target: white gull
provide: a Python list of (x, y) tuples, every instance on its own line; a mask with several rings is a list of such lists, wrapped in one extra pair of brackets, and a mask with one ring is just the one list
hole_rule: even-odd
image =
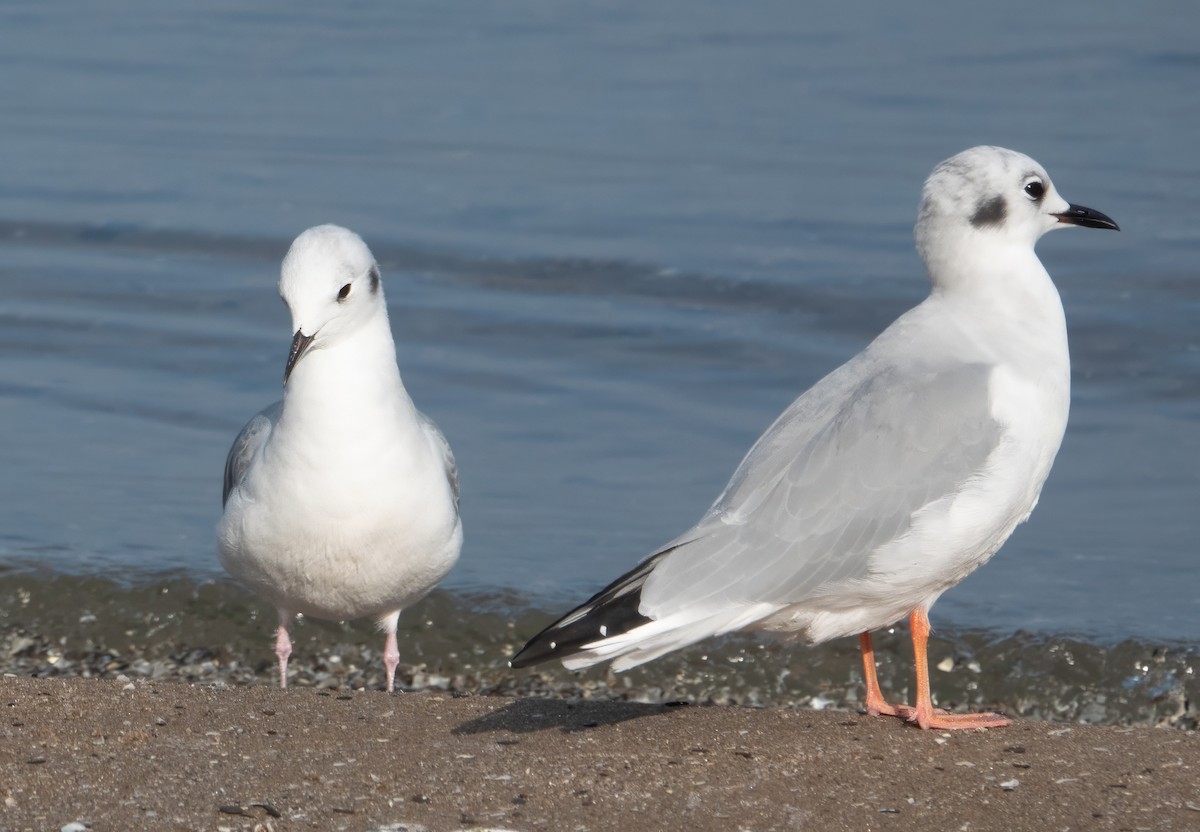
[(374, 618), (386, 635), (384, 655), (388, 691), (392, 691), (399, 654), (396, 634), (399, 613), (438, 585), (457, 560), (462, 542), (456, 465), (448, 444), (436, 425), (414, 407), (399, 374), (379, 268), (365, 243), (355, 233), (331, 224), (310, 228), (295, 239), (283, 262), (279, 290), (291, 313), (293, 338), (284, 372), (284, 397), (252, 418), (234, 441), (226, 462), (222, 517), (217, 530), (220, 561), (228, 572), (275, 607), (279, 616), (276, 644), (281, 687), (286, 687), (290, 642), (289, 624), (297, 614), (332, 620)]
[[(925, 184), (915, 231), (917, 246), (933, 281), (929, 298), (896, 320), (863, 351), (800, 396), (753, 446), (721, 495), (700, 522), (531, 640), (511, 661), (515, 668), (555, 658), (574, 670), (609, 660), (622, 671), (708, 637), (742, 629), (780, 630), (812, 643), (860, 635), (869, 713), (902, 716), (926, 728), (970, 728), (1003, 726), (1009, 721), (997, 714), (948, 714), (932, 708), (927, 669), (928, 611), (938, 597), (989, 559), (1034, 509), (1063, 437), (1069, 410), (1070, 370), (1065, 319), (1058, 292), (1033, 249), (1044, 232), (1069, 225), (1116, 230), (1117, 224), (1099, 212), (1070, 204), (1058, 194), (1044, 169), (1030, 157), (1000, 147), (971, 148), (937, 165)], [(887, 704), (876, 680), (871, 633), (907, 616), (911, 624), (917, 676), (917, 707)]]

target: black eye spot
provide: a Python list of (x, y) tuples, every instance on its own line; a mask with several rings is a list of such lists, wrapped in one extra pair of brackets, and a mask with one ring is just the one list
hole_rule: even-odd
[(351, 284), (348, 283), (343, 286), (338, 293), (337, 298), (338, 302), (342, 302), (346, 300), (350, 293), (351, 289)]
[(1041, 181), (1033, 180), (1026, 184), (1024, 188), (1025, 193), (1034, 201), (1038, 201), (1043, 198), (1045, 191), (1044, 185)]
[(373, 265), (370, 271), (370, 288), (372, 293), (377, 292), (380, 284), (380, 272), (378, 266)]
[(1002, 225), (1005, 219), (1007, 211), (1006, 202), (1002, 196), (996, 196), (990, 199), (981, 200), (978, 204), (974, 213), (970, 219), (970, 224), (976, 228), (982, 228)]

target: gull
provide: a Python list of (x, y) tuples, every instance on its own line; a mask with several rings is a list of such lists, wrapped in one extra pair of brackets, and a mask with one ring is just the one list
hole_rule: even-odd
[[(981, 145), (939, 163), (925, 183), (915, 230), (916, 245), (933, 282), (929, 297), (895, 321), (866, 348), (799, 397), (751, 448), (722, 494), (698, 523), (533, 638), (510, 662), (516, 668), (555, 658), (573, 670), (610, 660), (623, 671), (705, 638), (747, 628), (787, 633), (810, 644), (858, 634), (863, 656), (867, 713), (900, 717), (927, 729), (989, 728), (1009, 724), (1000, 714), (950, 714), (932, 707), (927, 666), (928, 611), (940, 595), (987, 561), (1034, 509), (1065, 432), (1069, 405), (1070, 370), (1065, 320), (1059, 294), (1033, 248), (1044, 232), (1064, 226), (1118, 229), (1108, 216), (1063, 200), (1038, 162), (1012, 150)], [(871, 633), (909, 617), (917, 677), (917, 707), (888, 704), (877, 683)]]
[(282, 688), (286, 688), (291, 643), (288, 626), (297, 614), (330, 620), (373, 618), (386, 634), (384, 654), (388, 692), (392, 692), (399, 655), (396, 632), (400, 612), (432, 590), (456, 563), (462, 544), (457, 467), (448, 443), (433, 421), (416, 409), (400, 378), (378, 264), (361, 238), (345, 228), (325, 224), (306, 230), (294, 240), (282, 264), (279, 290), (291, 313), (293, 337), (284, 372), (284, 398), (252, 417), (234, 441), (226, 461), (223, 496), (224, 512), (217, 529), (219, 557), (224, 569), (276, 608), (279, 618), (275, 647)]

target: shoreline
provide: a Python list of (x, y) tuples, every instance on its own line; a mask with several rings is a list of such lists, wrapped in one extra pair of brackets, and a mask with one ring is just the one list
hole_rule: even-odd
[[(745, 633), (708, 641), (620, 675), (601, 668), (575, 674), (553, 663), (515, 672), (506, 660), (553, 616), (518, 598), (480, 597), (437, 591), (401, 616), (399, 685), (404, 690), (602, 700), (853, 710), (862, 706), (862, 670), (856, 639), (843, 639), (810, 648), (779, 639)], [(17, 574), (0, 581), (0, 672), (31, 678), (147, 679), (157, 682), (273, 686), (278, 683), (272, 643), (275, 612), (233, 584), (180, 579), (127, 588), (106, 580), (61, 576), (50, 578)], [(1163, 726), (1193, 731), (1200, 726), (1200, 651), (1195, 647), (1132, 640), (1105, 644), (1066, 636), (945, 630), (935, 631), (929, 643), (934, 701), (950, 709), (997, 710), (1023, 718), (1079, 723)], [(376, 690), (383, 687), (382, 639), (370, 622), (332, 623), (305, 619), (294, 627), (289, 682), (290, 686)], [(876, 634), (878, 673), (885, 694), (898, 700), (911, 699), (913, 671), (910, 640), (904, 627)]]
[(4, 708), (0, 829), (128, 828), (264, 830), (325, 829), (367, 830), (688, 828), (696, 830), (769, 829), (1192, 829), (1200, 826), (1200, 733), (1137, 727), (1071, 725), (1019, 720), (1008, 728), (984, 732), (924, 732), (891, 719), (840, 712), (725, 706), (670, 706), (625, 702), (293, 688), (200, 686), (169, 682), (5, 677), (0, 677)]

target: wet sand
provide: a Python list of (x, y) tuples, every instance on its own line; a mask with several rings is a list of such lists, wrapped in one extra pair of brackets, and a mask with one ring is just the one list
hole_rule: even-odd
[(294, 688), (197, 686), (171, 682), (1, 677), (0, 829), (420, 830), (470, 829), (909, 830), (1200, 829), (1200, 732), (1021, 721), (1003, 730), (954, 734), (923, 732), (892, 720), (842, 712), (657, 705), (635, 703)]

